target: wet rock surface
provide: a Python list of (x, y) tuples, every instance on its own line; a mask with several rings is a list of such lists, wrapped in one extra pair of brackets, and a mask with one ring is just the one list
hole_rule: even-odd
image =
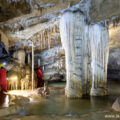
[[(4, 98), (1, 99), (4, 99), (3, 104), (7, 104), (1, 108), (0, 109), (0, 118), (2, 116), (9, 115), (15, 113), (19, 110), (20, 110), (22, 105), (30, 101), (28, 100), (30, 99), (21, 96), (9, 95), (10, 94), (6, 95), (6, 96), (5, 100)], [(0, 102), (2, 102), (1, 100)]]
[(111, 0), (98, 0), (100, 1), (96, 0), (91, 0), (90, 15), (91, 19), (96, 22), (107, 19), (111, 18), (111, 17), (120, 15), (119, 13), (120, 7), (120, 1), (118, 0), (115, 1)]
[(66, 74), (65, 69), (65, 55), (64, 51), (61, 46), (56, 46), (50, 49), (51, 50), (46, 50), (40, 53), (38, 57), (36, 53), (36, 62), (37, 64), (37, 59), (39, 56), (41, 64), (41, 65), (43, 72), (44, 80), (53, 81), (65, 81), (65, 72)]
[[(30, 5), (26, 0), (24, 1), (25, 0), (17, 1), (12, 0), (14, 1), (2, 0), (0, 2), (0, 13), (1, 11), (0, 18), (0, 22), (3, 21), (5, 21), (11, 18), (13, 18), (21, 15), (24, 14), (30, 13), (31, 7), (30, 9)], [(23, 6), (27, 6), (25, 7), (23, 9)]]
[(117, 98), (114, 103), (113, 102), (112, 109), (113, 109), (118, 112), (120, 112), (120, 98)]

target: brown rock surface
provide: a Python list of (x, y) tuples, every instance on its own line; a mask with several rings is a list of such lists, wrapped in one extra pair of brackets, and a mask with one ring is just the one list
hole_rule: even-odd
[(113, 102), (112, 109), (114, 109), (116, 111), (120, 112), (120, 98), (117, 98), (114, 103)]

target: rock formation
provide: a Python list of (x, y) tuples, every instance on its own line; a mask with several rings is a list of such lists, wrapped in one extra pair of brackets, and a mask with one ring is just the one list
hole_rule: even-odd
[[(0, 5), (0, 12), (1, 10), (0, 19), (0, 32), (5, 40), (3, 41), (8, 48), (11, 54), (21, 49), (25, 51), (25, 54), (22, 50), (20, 53), (23, 57), (19, 59), (20, 54), (18, 56), (21, 69), (24, 65), (26, 60), (29, 65), (31, 67), (30, 63), (31, 53), (31, 43), (34, 42), (35, 62), (35, 69), (38, 64), (38, 59), (40, 59), (41, 68), (43, 69), (44, 76), (44, 80), (52, 81), (53, 80), (67, 80), (66, 93), (68, 97), (80, 97), (85, 94), (98, 95), (106, 95), (107, 87), (106, 85), (107, 81), (107, 68), (109, 49), (110, 47), (110, 53), (108, 70), (110, 70), (112, 61), (114, 60), (112, 53), (113, 49), (117, 49), (119, 46), (119, 21), (120, 23), (119, 14), (120, 4), (119, 0), (114, 1), (110, 0), (72, 0), (50, 0), (52, 1), (44, 0), (1, 0)], [(23, 79), (28, 79), (28, 76), (24, 76)], [(22, 59), (26, 59), (24, 62), (20, 62)], [(9, 70), (13, 67), (9, 65)], [(19, 52), (18, 52), (13, 55), (16, 56)], [(113, 28), (117, 25), (116, 29)], [(108, 36), (108, 30), (109, 32), (109, 39)], [(109, 43), (108, 38), (110, 41)]]

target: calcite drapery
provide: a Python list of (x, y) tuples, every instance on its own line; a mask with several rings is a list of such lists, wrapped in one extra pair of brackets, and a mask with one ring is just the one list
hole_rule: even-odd
[(23, 66), (25, 63), (25, 51), (21, 49), (19, 50), (15, 52), (14, 51), (13, 57), (18, 59), (18, 61), (20, 64), (20, 66)]
[[(107, 28), (104, 24), (100, 23), (97, 23), (92, 25), (88, 25), (85, 20), (85, 16), (79, 11), (73, 12), (67, 11), (61, 16), (60, 25), (60, 31), (63, 48), (65, 49), (66, 67), (67, 81), (66, 90), (66, 96), (71, 98), (78, 97), (82, 97), (82, 95), (86, 94), (97, 95), (101, 95), (101, 89), (102, 91), (102, 95), (106, 94), (105, 88), (106, 89), (107, 70), (108, 52), (108, 33)], [(90, 90), (91, 88), (91, 92), (90, 94)]]
[[(109, 42), (107, 26), (106, 28), (105, 24), (101, 23), (97, 23), (97, 24), (90, 25), (86, 25), (85, 30), (86, 31), (85, 33), (84, 42), (85, 40), (88, 46), (89, 52), (87, 52), (90, 57), (87, 56), (89, 62), (91, 67), (89, 67), (89, 70), (91, 74), (92, 75), (88, 77), (90, 78), (91, 76), (91, 90), (90, 94), (93, 96), (99, 96), (106, 95), (107, 91), (106, 92), (107, 88), (107, 84), (106, 86), (107, 80), (107, 69), (108, 57), (109, 51), (108, 44)], [(85, 78), (87, 74), (85, 74), (84, 76)], [(90, 51), (90, 55), (89, 53)]]

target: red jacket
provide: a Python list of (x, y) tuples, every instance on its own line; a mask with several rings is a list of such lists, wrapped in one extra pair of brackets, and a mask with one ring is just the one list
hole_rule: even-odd
[(7, 91), (7, 83), (6, 74), (6, 70), (4, 69), (0, 69), (0, 85), (2, 89), (2, 91)]
[(36, 74), (37, 72), (37, 77), (42, 79), (43, 78), (43, 74), (41, 70), (39, 69), (37, 69)]

